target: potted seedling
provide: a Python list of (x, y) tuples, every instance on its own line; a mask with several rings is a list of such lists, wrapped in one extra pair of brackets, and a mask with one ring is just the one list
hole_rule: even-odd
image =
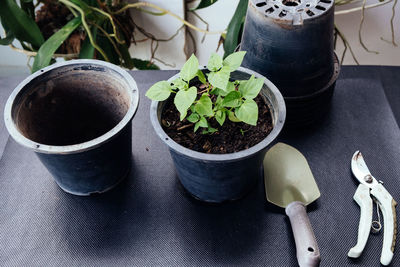
[(184, 65), (179, 73), (166, 81), (160, 81), (156, 83), (147, 91), (146, 96), (152, 100), (150, 115), (152, 124), (157, 134), (169, 147), (179, 179), (186, 190), (198, 199), (209, 202), (219, 202), (241, 198), (253, 187), (260, 178), (262, 162), (267, 149), (273, 142), (283, 127), (286, 111), (283, 97), (275, 86), (264, 77), (240, 66), (246, 52), (240, 51), (232, 54), (223, 60), (218, 54), (212, 54), (207, 65), (207, 69), (199, 69), (198, 60), (193, 54)]

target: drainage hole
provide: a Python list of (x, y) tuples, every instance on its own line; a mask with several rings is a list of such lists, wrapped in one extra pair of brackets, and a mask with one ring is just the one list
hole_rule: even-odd
[(310, 7), (310, 3), (308, 3), (307, 2), (306, 7)]
[(287, 11), (286, 10), (282, 10), (279, 15), (280, 18), (284, 17), (285, 15), (286, 17)]
[(317, 5), (315, 8), (319, 10), (325, 11), (327, 9), (321, 6)]
[(274, 8), (272, 7), (271, 7), (268, 9), (264, 11), (268, 14), (269, 14), (273, 12), (274, 12)]
[(308, 247), (308, 251), (310, 252), (314, 252), (314, 249), (312, 247)]
[(275, 8), (278, 9), (279, 9), (279, 6), (278, 5), (274, 5)]
[(306, 12), (310, 17), (316, 15), (310, 10), (306, 11)]
[(282, 0), (282, 4), (286, 6), (297, 6), (302, 2), (299, 0)]
[(320, 0), (320, 2), (328, 4), (332, 3), (331, 2), (331, 0)]
[(266, 5), (268, 3), (264, 2), (259, 2), (261, 3), (257, 3), (256, 6), (258, 7), (262, 7)]

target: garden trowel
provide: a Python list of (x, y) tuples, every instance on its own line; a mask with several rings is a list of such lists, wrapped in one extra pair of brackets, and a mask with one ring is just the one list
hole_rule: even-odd
[(276, 143), (266, 154), (264, 161), (264, 173), (266, 196), (268, 201), (280, 207), (285, 208), (285, 212), (289, 217), (296, 245), (297, 258), (300, 267), (313, 266), (318, 266), (320, 261), (320, 252), (308, 217), (306, 211), (306, 206), (318, 198), (320, 193), (306, 159), (297, 149), (283, 143)]

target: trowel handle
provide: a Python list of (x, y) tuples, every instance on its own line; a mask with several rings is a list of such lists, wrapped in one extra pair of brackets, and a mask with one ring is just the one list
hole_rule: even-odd
[(288, 216), (290, 220), (291, 225), (295, 241), (297, 254), (297, 259), (300, 267), (308, 267), (319, 266), (320, 260), (320, 254), (316, 239), (314, 234), (308, 217), (306, 212), (306, 208), (304, 204), (298, 201), (296, 201), (291, 203), (286, 207), (285, 211)]

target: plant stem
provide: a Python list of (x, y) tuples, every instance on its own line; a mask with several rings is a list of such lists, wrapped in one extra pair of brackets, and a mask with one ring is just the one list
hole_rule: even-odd
[[(358, 7), (345, 10), (335, 11), (335, 15), (341, 15), (351, 13), (356, 11), (368, 9), (380, 6), (385, 5), (393, 1), (394, 0), (389, 0), (381, 2), (375, 4), (367, 5), (366, 5), (363, 7)], [(346, 4), (348, 3), (343, 3)]]
[(113, 29), (114, 35), (110, 35), (110, 36), (115, 37), (116, 41), (120, 44), (125, 44), (125, 42), (124, 40), (120, 40), (118, 37), (117, 29), (112, 16), (108, 13), (102, 10), (95, 7), (90, 7), (91, 9), (96, 11), (100, 13), (108, 18), (111, 24)]
[(361, 36), (362, 28), (362, 27), (364, 23), (364, 18), (365, 18), (364, 14), (365, 10), (366, 0), (363, 0), (362, 8), (361, 11), (362, 11), (361, 15), (361, 19), (359, 29), (358, 35), (359, 37), (359, 41), (361, 45), (367, 52), (371, 53), (380, 54), (377, 51), (369, 50), (364, 43), (362, 39), (362, 34)]
[(109, 58), (108, 57), (105, 53), (97, 44), (93, 38), (89, 27), (87, 23), (85, 18), (85, 14), (83, 10), (78, 6), (74, 4), (67, 0), (58, 0), (67, 6), (70, 6), (78, 11), (81, 15), (82, 23), (88, 35), (90, 42), (95, 49), (98, 50), (103, 57), (106, 61), (110, 62)]
[(151, 3), (145, 2), (138, 2), (140, 3), (136, 3), (128, 4), (119, 10), (113, 13), (115, 14), (119, 14), (123, 12), (128, 9), (133, 8), (139, 9), (141, 7), (150, 7), (156, 9), (177, 19), (190, 28), (199, 32), (205, 33), (208, 34), (222, 34), (225, 32), (221, 31), (215, 31), (213, 32), (201, 29), (197, 27), (173, 13), (168, 10), (165, 9)]

